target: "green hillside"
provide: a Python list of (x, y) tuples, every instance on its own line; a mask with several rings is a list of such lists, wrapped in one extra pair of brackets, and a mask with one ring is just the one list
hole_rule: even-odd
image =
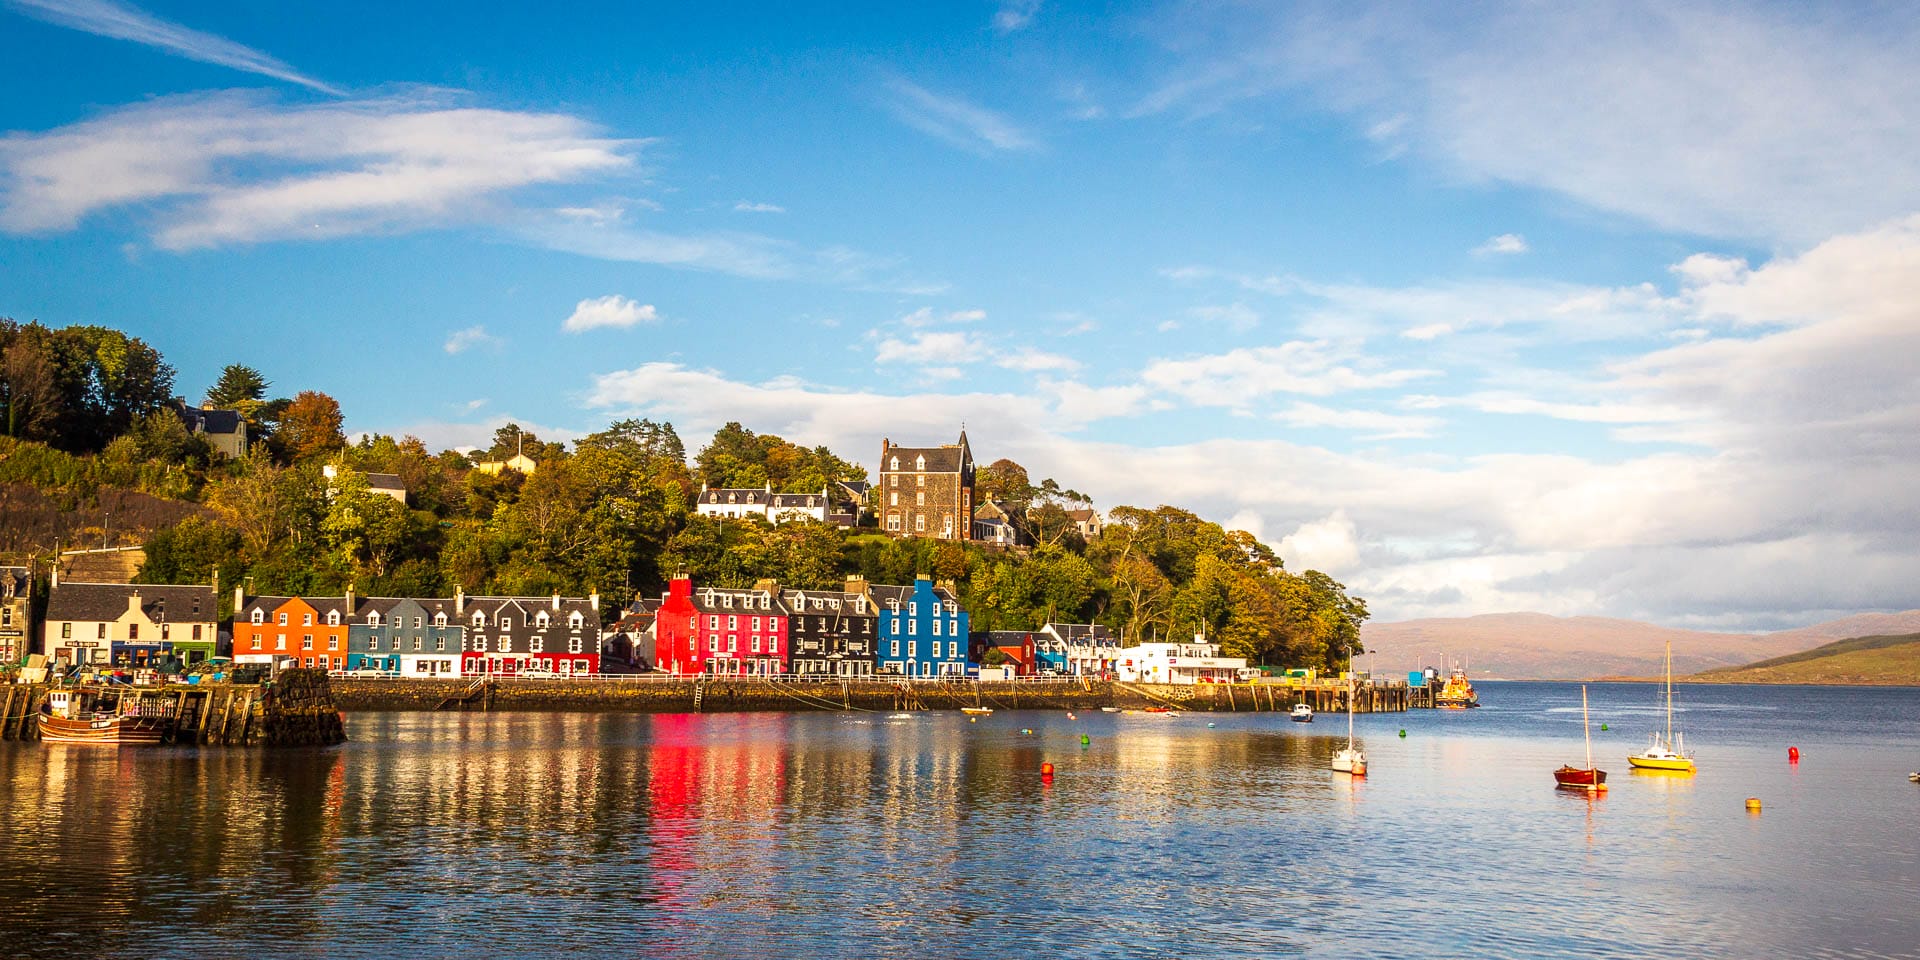
[(1739, 667), (1708, 671), (1688, 678), (1698, 682), (1920, 685), (1920, 633), (1891, 636), (1874, 636), (1845, 639), (1795, 654), (1765, 660)]

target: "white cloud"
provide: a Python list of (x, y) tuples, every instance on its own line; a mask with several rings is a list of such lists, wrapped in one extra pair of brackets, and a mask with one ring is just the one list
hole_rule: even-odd
[(653, 304), (642, 304), (619, 295), (611, 295), (603, 297), (580, 300), (571, 315), (563, 322), (563, 330), (576, 333), (598, 328), (629, 328), (642, 323), (654, 323), (660, 318)]
[(589, 124), (569, 116), (453, 107), (437, 92), (344, 103), (284, 106), (251, 93), (162, 98), (40, 134), (13, 134), (0, 143), (0, 228), (15, 232), (68, 230), (93, 213), (130, 206), (153, 212), (155, 245), (171, 250), (468, 222), (485, 213), (492, 198), (528, 185), (573, 181), (631, 167), (633, 142), (601, 138)]
[(1225, 353), (1177, 360), (1155, 360), (1140, 375), (1145, 384), (1199, 405), (1243, 408), (1279, 392), (1323, 397), (1342, 392), (1395, 387), (1414, 380), (1437, 375), (1437, 371), (1418, 369), (1382, 369), (1353, 350), (1325, 340), (1288, 342), (1280, 345), (1242, 348)]
[(1322, 3), (1174, 8), (1159, 26), (1174, 57), (1162, 67), (1168, 79), (1141, 101), (1135, 112), (1214, 112), (1246, 99), (1281, 93), (1309, 98), (1369, 129), (1396, 122), (1393, 138), (1467, 178), (1535, 186), (1672, 230), (1803, 244), (1907, 214), (1920, 183), (1920, 99), (1899, 94), (1920, 83), (1920, 22), (1905, 5), (1853, 9), (1845, 17), (1809, 6), (1673, 5), (1641, 1), (1569, 8), (1508, 3), (1459, 18), (1450, 8)]
[(503, 342), (500, 338), (489, 333), (482, 324), (455, 331), (449, 335), (443, 346), (446, 354), (458, 354), (477, 347), (499, 347)]
[(1077, 360), (1064, 355), (1042, 351), (1032, 348), (1022, 348), (1010, 353), (1003, 353), (994, 359), (996, 365), (1007, 369), (1025, 372), (1070, 371), (1078, 369), (1082, 364)]
[(1276, 546), (1276, 551), (1288, 568), (1296, 572), (1312, 569), (1335, 575), (1356, 565), (1360, 558), (1358, 530), (1344, 509), (1337, 509), (1326, 517), (1300, 525)]
[(1257, 326), (1261, 320), (1259, 314), (1243, 303), (1236, 302), (1231, 304), (1198, 306), (1188, 309), (1188, 315), (1198, 320), (1222, 325), (1235, 332), (1246, 332)]
[(764, 213), (783, 213), (787, 212), (785, 208), (771, 203), (761, 202), (752, 202), (743, 199), (734, 204), (733, 209), (737, 212)]
[(1454, 332), (1454, 327), (1448, 323), (1433, 323), (1405, 330), (1401, 334), (1404, 338), (1421, 341), (1430, 341)]
[(8, 5), (26, 15), (72, 29), (155, 47), (188, 59), (287, 81), (330, 95), (342, 95), (338, 89), (303, 74), (278, 59), (228, 39), (166, 21), (130, 5), (106, 0), (3, 0)]
[(971, 152), (980, 153), (1030, 151), (1038, 148), (1038, 141), (1003, 115), (957, 96), (937, 94), (905, 79), (894, 79), (886, 84), (885, 105), (898, 119), (917, 130)]
[(1043, 0), (1003, 0), (992, 19), (993, 27), (1001, 33), (1015, 32), (1028, 26), (1043, 6)]
[(987, 316), (985, 311), (978, 308), (943, 312), (937, 312), (930, 307), (921, 307), (899, 318), (899, 323), (908, 328), (921, 328), (942, 325), (954, 325), (976, 323), (984, 320)]
[(1508, 233), (1492, 237), (1475, 249), (1473, 253), (1480, 256), (1497, 255), (1515, 255), (1529, 252), (1530, 248), (1525, 238), (1517, 234)]
[(956, 363), (969, 363), (978, 358), (980, 347), (968, 333), (956, 331), (919, 331), (905, 338), (887, 337), (881, 339), (876, 347), (875, 364), (901, 363), (919, 365), (939, 365), (950, 366)]
[(1444, 421), (1432, 416), (1396, 414), (1364, 409), (1338, 409), (1302, 401), (1298, 401), (1273, 414), (1274, 419), (1293, 427), (1308, 429), (1333, 429), (1357, 434), (1361, 440), (1408, 439), (1432, 436)]
[(943, 293), (946, 284), (905, 276), (901, 259), (870, 255), (838, 247), (808, 250), (783, 240), (746, 232), (681, 233), (632, 227), (620, 223), (590, 222), (575, 218), (526, 221), (514, 229), (524, 240), (547, 248), (603, 260), (651, 264), (768, 280), (796, 280), (919, 296)]

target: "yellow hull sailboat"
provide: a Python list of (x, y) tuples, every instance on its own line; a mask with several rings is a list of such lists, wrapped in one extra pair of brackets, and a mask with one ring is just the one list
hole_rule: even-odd
[(1652, 735), (1652, 741), (1646, 750), (1628, 757), (1629, 766), (1634, 769), (1689, 773), (1697, 771), (1694, 760), (1685, 753), (1684, 744), (1673, 731), (1671, 649), (1671, 641), (1666, 648), (1666, 668), (1665, 683), (1667, 718), (1667, 729), (1664, 737), (1657, 732)]

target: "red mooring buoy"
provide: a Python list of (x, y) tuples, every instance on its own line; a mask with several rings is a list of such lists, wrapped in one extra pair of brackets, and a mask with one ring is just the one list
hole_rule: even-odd
[(1798, 764), (1800, 757), (1798, 747), (1789, 747), (1788, 756), (1790, 764)]
[(1054, 766), (1049, 762), (1044, 762), (1041, 766), (1041, 776), (1043, 781), (1051, 781), (1054, 776)]

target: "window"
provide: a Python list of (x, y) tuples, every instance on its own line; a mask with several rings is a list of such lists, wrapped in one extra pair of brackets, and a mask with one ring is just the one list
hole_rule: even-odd
[(923, 474), (917, 478), (918, 483), (916, 484), (920, 487), (924, 487), (926, 484), (926, 478)]
[(907, 632), (910, 636), (917, 634), (917, 625), (918, 621), (914, 619), (908, 619), (907, 624), (908, 629)]
[(917, 601), (913, 601), (909, 603), (908, 610), (909, 616), (917, 617)]
[(957, 641), (949, 641), (948, 646), (948, 654), (949, 658), (954, 658), (958, 657)]
[(329, 611), (327, 621), (328, 625), (333, 626), (337, 626), (340, 622), (340, 612), (336, 610), (334, 611)]
[(917, 641), (908, 641), (908, 657), (917, 657)]
[(303, 619), (302, 626), (312, 626), (314, 622), (312, 613), (303, 614)]
[(301, 650), (310, 651), (314, 649), (312, 634), (303, 635), (303, 640)]
[(484, 626), (484, 615), (477, 611), (472, 618), (472, 627), (479, 628)]
[(287, 649), (287, 643), (286, 634), (282, 633), (276, 635), (276, 649), (283, 650)]
[(447, 615), (443, 612), (435, 614), (434, 623), (435, 627), (445, 627), (447, 624)]
[(727, 627), (729, 631), (738, 629), (738, 620), (737, 616), (730, 615), (727, 619)]
[(288, 625), (289, 619), (288, 614), (284, 612), (280, 612), (277, 617), (277, 625), (283, 626)]
[(758, 615), (751, 618), (751, 629), (756, 632), (761, 631), (761, 619)]
[(202, 639), (202, 625), (198, 624), (194, 624), (191, 629), (191, 636), (193, 640), (197, 641)]
[(926, 519), (924, 515), (917, 515), (914, 517), (915, 523), (915, 529), (916, 533), (923, 533), (925, 529), (925, 521)]
[(102, 622), (97, 625), (97, 639), (103, 640), (107, 639), (107, 624)]
[(888, 515), (888, 526), (889, 530), (898, 532), (901, 528), (901, 524), (899, 515)]
[(63, 622), (61, 626), (61, 639), (72, 639), (72, 622)]
[(576, 612), (569, 617), (569, 625), (571, 629), (578, 630), (582, 628), (583, 620), (582, 615)]
[(422, 638), (416, 635), (412, 639), (412, 650), (419, 653), (422, 649)]
[(328, 639), (328, 651), (337, 651), (339, 648), (339, 640), (337, 636), (330, 636)]
[(924, 471), (925, 467), (925, 459), (923, 455), (916, 458), (915, 465), (915, 470)]
[(757, 633), (751, 637), (751, 643), (750, 648), (751, 652), (757, 654), (761, 652), (761, 638)]
[(510, 617), (505, 617), (503, 616), (500, 621), (500, 627), (504, 630), (513, 630), (513, 619)]
[(310, 657), (306, 657), (304, 660), (304, 666), (309, 669), (313, 668), (314, 664), (314, 658)]
[(718, 634), (710, 634), (708, 640), (708, 651), (711, 653), (717, 653), (719, 649)]
[(422, 627), (422, 616), (414, 616), (412, 624), (414, 629), (418, 629)]
[(938, 636), (942, 634), (942, 622), (938, 619), (932, 620), (932, 631), (933, 635)]
[(898, 506), (899, 502), (899, 495), (897, 491), (894, 491), (889, 494), (889, 506)]
[(445, 652), (445, 638), (442, 634), (435, 637), (434, 652)]
[(550, 624), (550, 620), (547, 614), (543, 612), (539, 614), (536, 621), (536, 625), (538, 629), (544, 630), (548, 628)]
[(537, 653), (544, 652), (544, 637), (539, 634), (535, 634), (530, 641), (530, 652)]
[(483, 636), (476, 636), (473, 641), (473, 649), (477, 652), (486, 652), (488, 643), (487, 638)]
[(891, 642), (891, 656), (898, 657), (900, 653), (900, 642), (896, 639)]
[(719, 619), (717, 615), (710, 615), (708, 619), (709, 621), (709, 629), (718, 629), (719, 625)]
[(924, 506), (926, 502), (924, 489), (916, 492), (916, 506)]
[(263, 610), (255, 609), (251, 614), (251, 623), (258, 625), (263, 623), (264, 615)]
[(377, 627), (380, 626), (381, 620), (380, 615), (376, 612), (369, 612), (366, 619), (367, 626)]
[(738, 652), (738, 636), (729, 636), (727, 639), (727, 650), (730, 654)]
[(582, 638), (576, 636), (569, 639), (569, 653), (578, 653), (582, 652)]
[(900, 469), (898, 456), (896, 456), (892, 458), (891, 457), (889, 469), (897, 472)]

